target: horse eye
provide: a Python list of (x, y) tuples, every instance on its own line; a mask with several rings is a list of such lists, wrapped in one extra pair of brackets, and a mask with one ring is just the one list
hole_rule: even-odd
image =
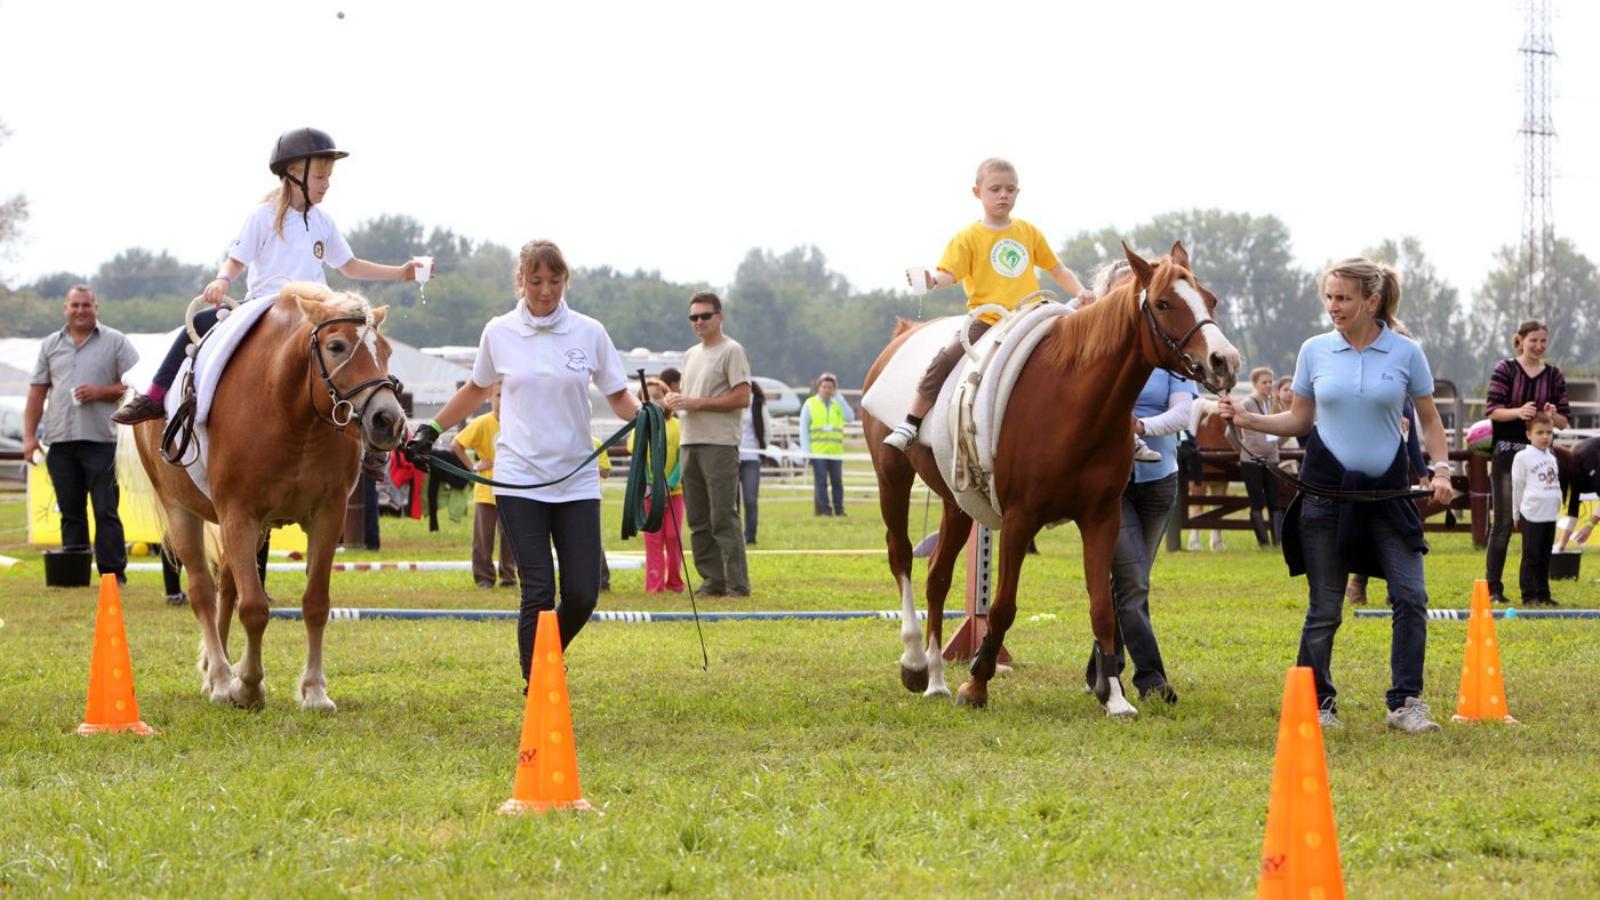
[(344, 352), (346, 348), (345, 342), (336, 340), (329, 343), (329, 350), (334, 353), (338, 354)]
[(1169, 310), (1172, 306), (1166, 301), (1158, 298), (1157, 305), (1157, 309), (1163, 311)]

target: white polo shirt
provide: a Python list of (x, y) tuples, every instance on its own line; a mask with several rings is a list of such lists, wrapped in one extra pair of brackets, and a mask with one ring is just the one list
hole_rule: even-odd
[[(564, 300), (550, 316), (536, 318), (521, 300), (514, 310), (490, 320), (483, 330), (471, 380), (483, 388), (502, 378), (501, 429), (495, 445), (495, 481), (523, 484), (550, 481), (570, 472), (595, 450), (590, 431), (591, 406), (588, 385), (592, 381), (606, 397), (628, 387), (622, 361), (602, 323), (570, 309)], [(560, 484), (533, 490), (494, 489), (495, 496), (513, 496), (554, 503), (601, 498), (598, 466), (590, 465)]]
[(276, 202), (261, 204), (248, 218), (228, 250), (228, 256), (248, 265), (247, 296), (253, 297), (273, 295), (290, 281), (305, 281), (326, 284), (323, 265), (339, 269), (354, 258), (352, 251), (332, 220), (319, 205), (311, 207), (308, 226), (301, 213), (291, 208), (286, 212), (281, 237), (275, 229)]

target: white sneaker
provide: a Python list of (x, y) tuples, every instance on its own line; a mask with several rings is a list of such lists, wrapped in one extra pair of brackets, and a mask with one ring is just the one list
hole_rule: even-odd
[(1329, 708), (1321, 708), (1318, 715), (1319, 721), (1319, 725), (1322, 729), (1337, 728), (1342, 727), (1342, 723), (1338, 719), (1333, 709)]
[(1135, 461), (1148, 463), (1161, 462), (1163, 458), (1159, 452), (1152, 449), (1144, 442), (1140, 436), (1134, 435), (1135, 443), (1133, 456)]
[(910, 443), (914, 441), (917, 435), (917, 428), (907, 422), (902, 422), (894, 428), (884, 440), (884, 445), (891, 447), (900, 452), (905, 453)]
[(1386, 723), (1389, 728), (1413, 734), (1440, 730), (1440, 725), (1431, 719), (1431, 709), (1417, 697), (1407, 697), (1403, 706), (1387, 713)]

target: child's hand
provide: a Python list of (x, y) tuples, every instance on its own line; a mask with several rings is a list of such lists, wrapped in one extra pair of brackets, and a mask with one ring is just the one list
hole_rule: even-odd
[(1092, 290), (1084, 289), (1079, 292), (1076, 296), (1077, 301), (1080, 308), (1094, 303), (1098, 299), (1097, 296)]
[(418, 265), (417, 260), (411, 259), (402, 265), (399, 280), (402, 281), (414, 281), (416, 277), (416, 272)]
[(220, 306), (226, 297), (231, 283), (226, 279), (220, 277), (213, 280), (204, 288), (203, 293), (205, 300), (215, 306)]

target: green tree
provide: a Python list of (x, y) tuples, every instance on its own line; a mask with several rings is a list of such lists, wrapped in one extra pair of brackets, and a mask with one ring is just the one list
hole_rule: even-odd
[(1240, 349), (1246, 366), (1267, 365), (1281, 372), (1291, 370), (1300, 344), (1320, 328), (1320, 310), (1314, 299), (1313, 277), (1293, 264), (1289, 231), (1282, 221), (1273, 216), (1200, 209), (1161, 214), (1123, 234), (1111, 228), (1077, 233), (1064, 242), (1060, 258), (1084, 278), (1090, 278), (1101, 263), (1123, 256), (1121, 244), (1124, 240), (1143, 256), (1163, 255), (1180, 239), (1189, 253), (1197, 279), (1218, 297), (1217, 320), (1231, 341)]
[[(1567, 371), (1592, 370), (1600, 360), (1600, 349), (1591, 338), (1600, 324), (1600, 312), (1595, 299), (1600, 296), (1600, 271), (1567, 238), (1554, 238), (1549, 278), (1549, 305), (1540, 318), (1551, 330), (1550, 360)], [(1507, 245), (1496, 253), (1497, 266), (1486, 277), (1473, 302), (1474, 346), (1479, 348), (1477, 367), (1482, 373), (1478, 383), (1485, 383), (1495, 360), (1511, 355), (1510, 337), (1526, 317), (1524, 286), (1525, 257), (1521, 245)]]
[(1431, 261), (1426, 258), (1420, 240), (1411, 235), (1396, 240), (1389, 239), (1363, 253), (1367, 258), (1395, 266), (1401, 277), (1402, 297), (1399, 313), (1400, 320), (1424, 348), (1434, 375), (1454, 382), (1460, 390), (1467, 391), (1486, 378), (1487, 372), (1481, 370), (1471, 325), (1457, 289), (1442, 279)]
[(165, 251), (157, 253), (141, 248), (129, 248), (101, 265), (89, 282), (101, 302), (154, 297), (180, 297), (187, 301), (200, 292), (212, 274), (210, 267), (182, 263)]

